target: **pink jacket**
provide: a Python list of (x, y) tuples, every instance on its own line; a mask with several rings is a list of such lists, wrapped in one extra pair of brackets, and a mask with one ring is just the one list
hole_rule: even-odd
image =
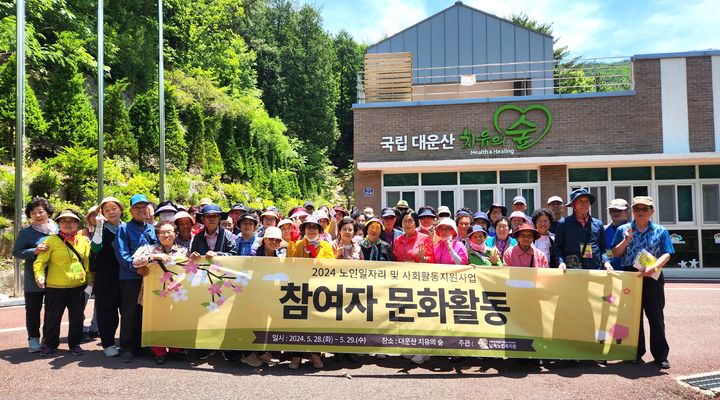
[(446, 242), (438, 240), (433, 250), (434, 254), (434, 263), (437, 264), (464, 265), (468, 265), (468, 254), (465, 245), (461, 242), (455, 239), (451, 239), (452, 243), (452, 248), (460, 259), (457, 263), (452, 256), (450, 251), (447, 246)]
[(528, 252), (523, 252), (519, 245), (515, 245), (505, 250), (503, 257), (503, 263), (505, 266), (524, 267), (531, 267), (531, 261), (534, 268), (548, 268), (549, 264), (545, 254), (540, 250), (531, 245)]
[(424, 262), (433, 263), (434, 259), (433, 252), (433, 246), (428, 235), (418, 232), (416, 232), (415, 236), (409, 237), (404, 234), (396, 238), (393, 245), (393, 254), (395, 261), (402, 262), (422, 262), (417, 256), (418, 251), (421, 246), (425, 246)]

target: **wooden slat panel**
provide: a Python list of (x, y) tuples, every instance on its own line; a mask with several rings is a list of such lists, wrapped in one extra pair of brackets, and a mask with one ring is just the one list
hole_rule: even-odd
[(364, 80), (366, 101), (370, 102), (389, 101), (410, 101), (412, 98), (412, 62), (411, 53), (407, 52), (401, 53), (387, 53), (365, 54), (365, 75)]

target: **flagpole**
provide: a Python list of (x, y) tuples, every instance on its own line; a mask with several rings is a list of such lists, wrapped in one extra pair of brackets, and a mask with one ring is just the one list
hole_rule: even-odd
[(98, 0), (98, 13), (97, 28), (98, 42), (97, 65), (98, 91), (98, 203), (104, 196), (104, 19), (103, 0)]
[(160, 201), (165, 201), (165, 120), (164, 73), (163, 38), (163, 9), (162, 0), (158, 0), (158, 14), (159, 36), (159, 66), (158, 70), (159, 76), (159, 116), (160, 138), (160, 159), (159, 166), (160, 170), (159, 185), (160, 186), (159, 193)]
[[(25, 133), (25, 61), (26, 57), (25, 42), (25, 0), (17, 0), (16, 19), (16, 40), (17, 44), (16, 61), (16, 112), (15, 135), (15, 212), (14, 229), (16, 239), (22, 227), (23, 207), (23, 159), (24, 157), (23, 144)], [(22, 284), (21, 273), (22, 267), (21, 260), (16, 256), (14, 266), (14, 296), (16, 297), (22, 292)]]

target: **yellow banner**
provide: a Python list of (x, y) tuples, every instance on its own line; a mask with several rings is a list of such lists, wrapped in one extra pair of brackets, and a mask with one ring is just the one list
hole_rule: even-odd
[(635, 273), (621, 272), (519, 268), (497, 268), (406, 263), (259, 257), (216, 257), (210, 262), (186, 262), (152, 269), (144, 282), (143, 345), (207, 349), (320, 351), (354, 353), (419, 354), (558, 359), (634, 359), (638, 340), (642, 280)]

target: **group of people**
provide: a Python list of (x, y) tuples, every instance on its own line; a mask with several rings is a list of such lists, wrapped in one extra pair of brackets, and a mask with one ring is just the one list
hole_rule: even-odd
[[(125, 205), (115, 197), (106, 197), (84, 217), (69, 208), (50, 218), (55, 211), (45, 198), (34, 198), (24, 210), (31, 223), (15, 239), (14, 256), (25, 260), (25, 304), (29, 351), (51, 356), (59, 346), (60, 324), (65, 308), (69, 318), (68, 345), (73, 354), (82, 355), (84, 309), (91, 293), (95, 298), (95, 310), (90, 332), (99, 335), (105, 355), (131, 362), (140, 349), (142, 314), (142, 280), (152, 267), (176, 257), (252, 256), (322, 258), (486, 266), (637, 271), (632, 264), (644, 249), (658, 260), (643, 272), (643, 293), (642, 308), (650, 323), (651, 353), (659, 368), (669, 368), (667, 343), (664, 330), (664, 283), (662, 272), (657, 280), (650, 277), (668, 261), (673, 250), (667, 229), (651, 222), (655, 204), (651, 197), (635, 197), (630, 205), (623, 199), (614, 199), (608, 208), (612, 223), (606, 227), (589, 213), (596, 197), (585, 189), (576, 189), (565, 204), (560, 196), (549, 197), (546, 207), (527, 215), (527, 200), (521, 196), (513, 198), (511, 214), (502, 203), (493, 203), (486, 212), (461, 209), (453, 215), (447, 206), (410, 208), (404, 200), (375, 214), (371, 208), (349, 211), (340, 206), (315, 208), (311, 201), (293, 208), (283, 215), (275, 206), (255, 211), (238, 202), (225, 212), (208, 198), (189, 208), (169, 201), (153, 205), (143, 193), (132, 196), (129, 205), (130, 221), (122, 222)], [(223, 355), (227, 361), (238, 360), (253, 366), (273, 363), (273, 353), (224, 351)], [(297, 369), (305, 356), (315, 368), (324, 368), (321, 354), (291, 353), (289, 368)], [(184, 350), (153, 347), (151, 351), (158, 365), (168, 358), (185, 358)], [(642, 324), (636, 362), (641, 362), (646, 349)], [(216, 352), (210, 350), (197, 350), (198, 359), (206, 359)], [(41, 337), (40, 312), (44, 301), (45, 311)], [(420, 364), (429, 357), (417, 355), (411, 361)], [(563, 217), (565, 208), (572, 208), (572, 215)], [(119, 326), (119, 347), (114, 337)]]

